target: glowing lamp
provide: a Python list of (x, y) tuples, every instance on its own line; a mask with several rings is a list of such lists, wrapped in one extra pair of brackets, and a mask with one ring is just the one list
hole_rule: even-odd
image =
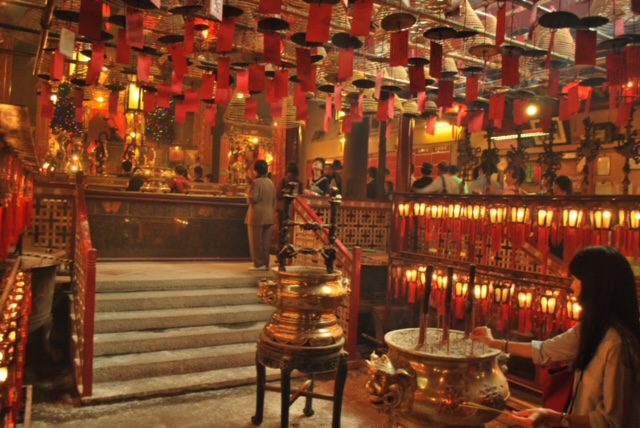
[(532, 116), (534, 116), (538, 114), (539, 110), (538, 106), (534, 104), (529, 104), (526, 108), (526, 114), (531, 117)]
[(548, 315), (554, 315), (556, 310), (557, 297), (552, 295), (546, 295), (541, 297), (540, 302), (541, 312)]
[(4, 383), (7, 380), (8, 376), (8, 368), (6, 367), (0, 367), (0, 383)]
[(572, 298), (568, 300), (567, 305), (567, 313), (570, 318), (574, 321), (578, 321), (580, 319), (581, 315), (582, 309), (581, 305), (577, 302), (575, 298)]
[(443, 205), (432, 205), (428, 208), (430, 208), (430, 216), (433, 218), (441, 218), (445, 216), (447, 211), (445, 206)]
[(533, 299), (533, 293), (529, 291), (519, 291), (517, 297), (518, 307), (521, 309), (525, 309), (531, 308), (532, 303)]
[(511, 207), (510, 212), (510, 216), (511, 222), (516, 223), (524, 223), (528, 221), (529, 219), (529, 209), (524, 207)]
[(619, 210), (619, 223), (631, 229), (640, 229), (640, 210)]
[(506, 211), (507, 211), (506, 207), (491, 207), (489, 210), (489, 218), (491, 223), (495, 224), (502, 223), (504, 220), (506, 216)]
[(143, 89), (139, 87), (133, 82), (128, 85), (126, 90), (125, 97), (125, 112), (139, 112), (144, 109), (143, 96)]
[(501, 304), (505, 304), (509, 302), (512, 289), (511, 285), (499, 284), (494, 286), (494, 302)]
[(169, 161), (177, 163), (182, 162), (184, 161), (185, 155), (184, 151), (183, 151), (182, 147), (178, 146), (171, 146), (169, 150)]
[(417, 278), (418, 271), (415, 269), (409, 269), (405, 271), (405, 276), (407, 281), (412, 283), (416, 282)]
[(549, 227), (553, 224), (554, 211), (550, 209), (538, 209), (537, 214), (537, 223), (539, 227)]
[(407, 203), (400, 203), (398, 206), (398, 212), (401, 217), (408, 217), (409, 215), (410, 209), (410, 205)]
[(464, 282), (456, 282), (454, 289), (455, 296), (458, 297), (463, 297), (466, 295), (468, 288), (468, 283)]
[(486, 213), (486, 207), (481, 205), (475, 205), (471, 206), (468, 206), (466, 210), (466, 217), (472, 220), (477, 220), (482, 219), (485, 217)]
[(448, 214), (450, 218), (459, 219), (464, 212), (463, 207), (459, 204), (450, 204), (448, 207)]
[(575, 228), (581, 226), (583, 221), (583, 211), (576, 209), (564, 209), (563, 212), (562, 223), (564, 227), (570, 227)]
[(612, 224), (613, 213), (609, 210), (599, 209), (595, 209), (590, 212), (590, 218), (592, 227), (596, 229), (609, 229)]
[(420, 281), (421, 284), (426, 284), (426, 273), (427, 267), (425, 266), (419, 266), (418, 269)]
[(413, 204), (414, 215), (417, 216), (424, 216), (426, 211), (427, 207), (425, 203), (417, 203), (417, 202)]

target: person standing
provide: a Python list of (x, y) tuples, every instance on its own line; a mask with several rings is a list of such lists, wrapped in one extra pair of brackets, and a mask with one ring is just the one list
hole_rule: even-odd
[(337, 159), (333, 161), (333, 172), (334, 170), (333, 179), (333, 183), (332, 185), (336, 187), (338, 189), (338, 193), (342, 194), (343, 190), (343, 179), (342, 175), (343, 171), (343, 166), (341, 161)]
[(449, 168), (447, 164), (441, 161), (438, 165), (438, 170), (439, 176), (429, 185), (421, 189), (416, 190), (416, 193), (430, 193), (453, 194), (460, 194), (460, 188), (458, 184), (449, 173)]
[(366, 195), (367, 199), (376, 199), (376, 180), (378, 172), (377, 167), (372, 166), (367, 169), (368, 180), (366, 188)]
[(251, 258), (254, 266), (249, 270), (269, 270), (269, 250), (271, 242), (271, 237), (274, 221), (274, 215), (276, 207), (276, 190), (272, 181), (268, 176), (268, 163), (264, 160), (256, 160), (254, 167), (256, 177), (253, 181), (247, 192), (248, 211), (245, 220), (247, 226)]
[(413, 182), (411, 187), (411, 191), (416, 192), (420, 191), (420, 190), (425, 188), (433, 182), (432, 174), (433, 170), (433, 164), (426, 162), (422, 164), (421, 168), (422, 178), (418, 179)]

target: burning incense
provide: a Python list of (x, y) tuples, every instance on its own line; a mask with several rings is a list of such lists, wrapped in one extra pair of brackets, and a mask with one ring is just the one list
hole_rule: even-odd
[(427, 267), (426, 274), (426, 282), (424, 286), (424, 293), (421, 305), (420, 317), (419, 334), (418, 341), (416, 349), (420, 349), (424, 346), (427, 334), (427, 326), (429, 306), (429, 302), (432, 289), (432, 284), (434, 269), (435, 268), (431, 265)]
[(465, 312), (465, 338), (468, 338), (475, 327), (475, 314), (476, 314), (474, 290), (475, 286), (475, 280), (476, 268), (475, 264), (470, 266), (467, 293), (467, 304)]

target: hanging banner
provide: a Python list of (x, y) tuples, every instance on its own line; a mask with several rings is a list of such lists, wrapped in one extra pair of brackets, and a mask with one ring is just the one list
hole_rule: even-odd
[(475, 75), (471, 75), (466, 77), (466, 101), (469, 102), (476, 101), (478, 97), (479, 91), (479, 76)]
[(351, 22), (351, 31), (350, 33), (352, 36), (365, 37), (369, 35), (371, 28), (371, 24), (373, 9), (373, 0), (356, 0), (353, 4), (353, 18)]
[(62, 54), (68, 58), (73, 58), (74, 54), (75, 46), (75, 41), (76, 37), (75, 33), (71, 31), (66, 28), (62, 28), (60, 32), (59, 50)]
[(104, 43), (100, 42), (92, 43), (92, 55), (87, 72), (86, 81), (89, 85), (93, 85), (97, 83), (104, 64), (104, 60), (105, 52)]
[(453, 102), (453, 98), (454, 82), (451, 80), (440, 80), (438, 83), (439, 88), (438, 95), (438, 106), (443, 108), (447, 108), (452, 106)]
[(157, 94), (153, 92), (144, 90), (143, 99), (144, 111), (148, 113), (153, 113), (155, 110), (157, 106)]
[(150, 71), (152, 59), (150, 55), (144, 54), (139, 53), (137, 57), (137, 77), (140, 82), (148, 82), (150, 77)]
[(182, 76), (186, 75), (188, 70), (188, 65), (184, 53), (184, 45), (177, 43), (169, 46), (169, 51), (171, 55), (173, 66), (174, 73), (177, 75)]
[(354, 49), (339, 49), (338, 68), (338, 80), (342, 81), (349, 80), (353, 75)]
[(313, 42), (324, 43), (330, 40), (329, 39), (330, 26), (332, 11), (332, 4), (326, 3), (311, 3), (309, 9), (309, 18), (307, 23), (306, 42)]
[(194, 18), (185, 18), (184, 35), (184, 55), (190, 55), (194, 50)]
[(505, 40), (506, 20), (506, 1), (498, 8), (497, 17), (496, 30), (495, 44), (498, 48), (503, 44)]
[(159, 107), (168, 108), (170, 107), (171, 97), (171, 87), (164, 85), (158, 85), (157, 88), (158, 89), (157, 104)]
[(175, 122), (181, 124), (186, 122), (186, 108), (184, 103), (182, 102), (176, 102), (175, 105)]
[(64, 73), (64, 56), (58, 50), (52, 54), (52, 58), (50, 70), (50, 76), (51, 80), (62, 80)]
[(406, 31), (392, 32), (390, 38), (390, 55), (389, 66), (406, 66), (408, 63), (408, 42), (409, 30), (404, 30)]
[(131, 51), (129, 45), (127, 44), (126, 31), (125, 29), (119, 29), (118, 32), (117, 46), (116, 55), (116, 63), (126, 65), (130, 64)]
[(256, 93), (263, 92), (265, 88), (265, 69), (264, 65), (258, 64), (250, 64), (248, 68), (249, 74), (249, 92), (253, 94)]
[(224, 89), (229, 88), (230, 80), (230, 57), (219, 57), (218, 60), (217, 86), (217, 88)]
[(576, 32), (575, 55), (575, 65), (596, 65), (597, 37), (597, 32), (589, 29), (577, 29)]
[(519, 62), (520, 56), (516, 55), (502, 54), (502, 86), (514, 86), (519, 85), (520, 81), (519, 68)]
[(271, 32), (264, 32), (263, 35), (263, 48), (264, 58), (266, 62), (275, 65), (279, 65), (281, 61), (281, 42), (282, 38), (279, 33)]
[(217, 53), (227, 53), (232, 51), (235, 31), (235, 18), (225, 18), (220, 25), (218, 34), (217, 47)]
[(275, 83), (275, 93), (278, 98), (286, 98), (288, 95), (289, 78), (289, 74), (288, 70), (276, 70), (275, 80), (274, 85)]
[(144, 13), (140, 10), (130, 7), (126, 7), (126, 40), (128, 46), (142, 49), (144, 46), (144, 32), (143, 28), (144, 20)]
[(215, 74), (203, 74), (202, 79), (200, 90), (200, 99), (210, 99), (213, 97), (213, 93), (215, 80)]
[(441, 78), (442, 64), (442, 56), (443, 52), (442, 45), (431, 41), (430, 46), (430, 64), (429, 73), (432, 77), (437, 78)]
[(410, 65), (408, 68), (409, 79), (410, 83), (410, 91), (413, 93), (417, 93), (424, 92), (426, 87), (426, 83), (424, 69), (423, 65)]
[(213, 127), (216, 125), (217, 106), (215, 105), (211, 105), (205, 109), (205, 122), (208, 126)]
[(83, 36), (96, 41), (102, 40), (102, 0), (81, 0), (80, 3), (79, 18), (78, 33)]

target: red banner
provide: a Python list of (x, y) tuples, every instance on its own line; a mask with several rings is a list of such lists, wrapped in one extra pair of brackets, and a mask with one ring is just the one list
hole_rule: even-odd
[(308, 19), (306, 37), (306, 42), (315, 42), (324, 43), (329, 40), (329, 35), (332, 10), (332, 5), (328, 3), (311, 3), (309, 9), (309, 16), (312, 19)]
[(130, 7), (126, 7), (126, 40), (129, 47), (143, 48), (144, 44), (144, 31), (143, 27), (144, 21), (144, 13), (140, 10)]
[(430, 46), (430, 67), (429, 71), (431, 76), (435, 78), (440, 78), (442, 69), (442, 58), (443, 52), (442, 45), (431, 41)]
[(80, 4), (78, 33), (81, 35), (94, 40), (102, 40), (102, 0), (81, 0)]
[(351, 24), (351, 36), (360, 36), (364, 37), (368, 36), (370, 32), (373, 9), (373, 0), (356, 0), (353, 6), (353, 18)]
[(406, 66), (408, 63), (408, 47), (409, 33), (406, 29), (405, 31), (393, 32), (390, 37), (390, 55), (389, 66)]

